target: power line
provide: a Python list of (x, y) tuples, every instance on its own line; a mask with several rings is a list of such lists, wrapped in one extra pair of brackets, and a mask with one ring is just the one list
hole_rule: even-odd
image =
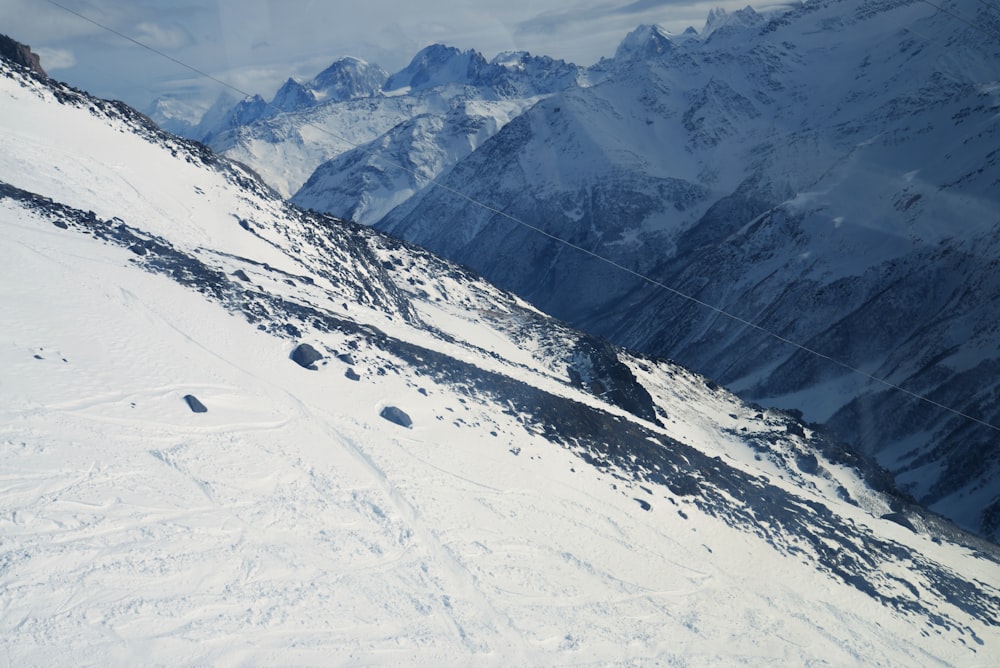
[[(541, 235), (628, 274), (648, 284), (766, 335), (782, 343), (888, 388), (999, 433), (1000, 427), (946, 405), (823, 353), (813, 348), (795, 341), (715, 305), (706, 302), (579, 245), (562, 238), (512, 215), (476, 199), (433, 178), (427, 185), (439, 188), (478, 207), (495, 214), (517, 225)], [(223, 86), (248, 98), (250, 94), (225, 81), (65, 6), (54, 0), (46, 0), (51, 4), (92, 24)], [(308, 120), (307, 125), (358, 150), (366, 151), (364, 146)], [(421, 178), (417, 171), (368, 149), (367, 153), (386, 165), (402, 170), (417, 179)], [(983, 32), (989, 33), (961, 17), (939, 7), (928, 0), (920, 0), (936, 9), (952, 16)], [(266, 106), (281, 112), (269, 102), (265, 102)]]
[(244, 97), (251, 97), (251, 94), (245, 92), (231, 84), (185, 62), (175, 58), (164, 52), (131, 37), (111, 27), (97, 21), (54, 0), (46, 0), (51, 4), (79, 18), (147, 50), (199, 75), (238, 93)]
[[(928, 0), (919, 0), (936, 10), (964, 23), (970, 27), (992, 38), (1000, 40), (1000, 33), (973, 22), (961, 15), (944, 8), (937, 4)], [(981, 3), (990, 8), (995, 9), (995, 7), (991, 7), (985, 0), (980, 0)]]

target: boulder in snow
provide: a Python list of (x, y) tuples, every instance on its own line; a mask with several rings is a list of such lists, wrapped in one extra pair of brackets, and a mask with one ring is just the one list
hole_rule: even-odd
[(303, 343), (297, 346), (291, 354), (291, 359), (304, 368), (312, 370), (317, 370), (315, 363), (323, 358), (323, 355), (309, 344)]
[(198, 398), (190, 394), (186, 394), (183, 398), (192, 412), (197, 413), (203, 413), (207, 412), (207, 408)]
[(410, 428), (412, 425), (412, 420), (409, 415), (400, 409), (394, 406), (385, 406), (380, 413), (380, 417), (406, 428)]

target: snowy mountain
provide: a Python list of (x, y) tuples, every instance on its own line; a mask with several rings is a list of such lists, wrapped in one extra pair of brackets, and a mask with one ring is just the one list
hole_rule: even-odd
[[(180, 134), (206, 143), (215, 150), (252, 167), (283, 195), (295, 195), (312, 176), (316, 177), (299, 197), (303, 204), (341, 216), (356, 215), (372, 223), (470, 151), (514, 117), (543, 97), (588, 79), (580, 66), (523, 52), (506, 52), (487, 62), (481, 54), (436, 44), (419, 51), (406, 68), (390, 76), (383, 69), (354, 58), (341, 58), (306, 84), (289, 79), (268, 103), (259, 94), (229, 106), (226, 115), (219, 114)], [(400, 164), (415, 168), (418, 173), (388, 174)]]
[[(999, 426), (1000, 300), (995, 268), (1000, 261), (1000, 156), (997, 152), (1000, 56), (998, 16), (985, 6), (962, 7), (984, 30), (924, 3), (845, 0), (807, 3), (764, 16), (752, 9), (712, 13), (700, 34), (675, 36), (646, 25), (627, 36), (599, 86), (571, 89), (537, 104), (440, 177), (445, 188), (422, 190), (376, 225), (462, 263), (572, 324), (630, 347), (673, 358), (767, 405), (801, 409), (809, 421), (825, 423), (860, 450), (875, 455), (908, 491), (930, 507), (995, 540), (1000, 539), (1000, 437)], [(498, 210), (740, 318), (733, 319), (636, 278), (496, 214)], [(863, 372), (850, 371), (745, 325), (748, 321)], [(868, 373), (931, 400), (930, 404), (861, 375)]]
[(454, 264), (373, 230), (290, 206), (246, 168), (160, 130), (122, 103), (105, 102), (0, 61), (0, 235), (3, 307), (0, 311), (0, 467), (0, 635), (8, 661), (14, 665), (295, 663), (552, 665), (558, 663), (687, 663), (967, 664), (988, 662), (1000, 646), (1000, 553), (899, 496), (881, 470), (786, 414), (745, 404), (719, 386), (666, 360), (632, 354), (566, 327)]
[[(380, 67), (352, 57), (344, 57), (334, 62), (303, 87), (310, 94), (314, 102), (330, 101), (341, 102), (353, 99), (376, 96), (381, 91), (389, 75)], [(289, 111), (309, 105), (307, 101), (294, 107), (279, 107)]]
[(320, 165), (291, 199), (296, 205), (324, 212), (336, 212), (347, 219), (364, 224), (376, 223), (396, 206), (413, 196), (444, 171), (469, 154), (536, 99), (517, 99), (509, 102), (496, 101), (485, 105), (477, 101), (456, 100), (454, 106), (445, 112), (422, 113), (400, 123), (381, 136), (356, 148), (351, 149)]
[(433, 45), (418, 53), (407, 68), (389, 78), (386, 88), (396, 100), (401, 94), (415, 101), (410, 116), (380, 136), (319, 165), (291, 199), (300, 206), (334, 214), (365, 224), (375, 223), (396, 206), (413, 196), (444, 171), (469, 154), (512, 119), (549, 94), (576, 85), (580, 82), (581, 71), (579, 67), (545, 57), (535, 57), (523, 52), (504, 53), (489, 62), (475, 51), (462, 52), (452, 47)]

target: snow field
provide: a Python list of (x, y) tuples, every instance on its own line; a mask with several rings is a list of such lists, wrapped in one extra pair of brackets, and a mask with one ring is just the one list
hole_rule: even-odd
[[(649, 495), (588, 467), (568, 451), (525, 432), (518, 420), (406, 370), (349, 381), (336, 358), (312, 373), (289, 361), (290, 343), (263, 334), (181, 286), (128, 265), (128, 254), (6, 210), (4, 214), (2, 364), (18, 382), (2, 383), (0, 634), (10, 664), (83, 665), (156, 662), (229, 665), (252, 663), (424, 665), (671, 662), (685, 665), (799, 663), (821, 656), (835, 664), (957, 662), (973, 657), (942, 636), (914, 641), (906, 619), (745, 534), (735, 532), (682, 500), (650, 499), (654, 509), (645, 512), (634, 498)], [(415, 419), (412, 431), (377, 418), (381, 405), (399, 405)], [(192, 414), (180, 399), (190, 391), (210, 408), (206, 414)], [(325, 347), (340, 349), (338, 335), (316, 335)], [(372, 358), (355, 350), (359, 371)], [(50, 280), (22, 282), (24, 276), (46, 276)]]

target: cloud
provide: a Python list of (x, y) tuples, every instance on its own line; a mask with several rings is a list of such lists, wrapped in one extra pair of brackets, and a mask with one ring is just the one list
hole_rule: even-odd
[(76, 59), (74, 54), (70, 49), (49, 48), (41, 47), (32, 49), (40, 58), (42, 67), (49, 73), (55, 70), (73, 68), (76, 64)]
[[(598, 24), (613, 22), (618, 25), (634, 27), (640, 23), (678, 24), (682, 22), (686, 24), (703, 20), (714, 7), (737, 8), (744, 6), (748, 0), (635, 0), (627, 4), (605, 3), (584, 5), (542, 12), (517, 24), (516, 29), (521, 35), (552, 34), (564, 31), (599, 30)], [(589, 29), (580, 24), (592, 24)]]
[(572, 24), (600, 21), (612, 18), (629, 17), (673, 6), (689, 4), (675, 0), (637, 0), (626, 5), (608, 3), (547, 11), (517, 24), (518, 31), (527, 34), (552, 34)]
[(176, 50), (192, 44), (194, 41), (191, 35), (182, 27), (176, 24), (172, 25), (162, 25), (149, 21), (143, 21), (138, 24), (132, 32), (136, 40), (150, 47), (161, 50)]

